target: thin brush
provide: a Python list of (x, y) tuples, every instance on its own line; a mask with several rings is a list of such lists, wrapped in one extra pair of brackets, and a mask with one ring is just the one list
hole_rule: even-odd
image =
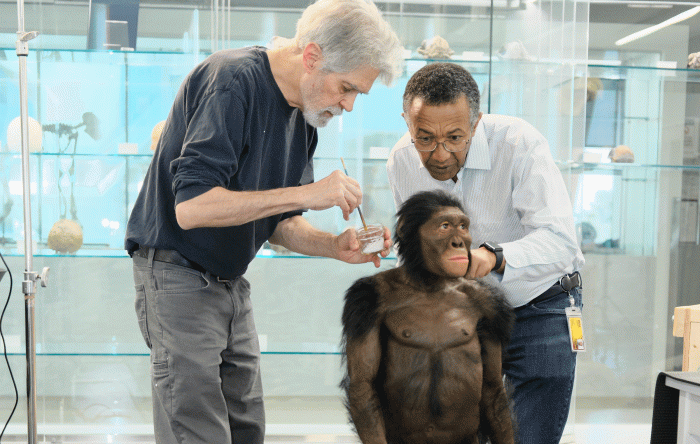
[[(365, 220), (362, 213), (360, 206), (358, 206), (357, 209), (359, 213), (361, 220), (363, 224), (364, 230), (367, 231), (368, 229), (367, 224), (366, 226)], [(346, 166), (342, 157), (340, 159), (344, 169), (345, 174), (348, 176), (349, 176)]]

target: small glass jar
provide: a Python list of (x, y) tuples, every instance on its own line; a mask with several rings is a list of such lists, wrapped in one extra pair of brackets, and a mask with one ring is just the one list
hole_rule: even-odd
[(356, 228), (356, 234), (360, 244), (360, 250), (362, 254), (371, 255), (378, 253), (384, 249), (384, 227), (380, 224), (369, 224), (366, 229), (362, 226)]

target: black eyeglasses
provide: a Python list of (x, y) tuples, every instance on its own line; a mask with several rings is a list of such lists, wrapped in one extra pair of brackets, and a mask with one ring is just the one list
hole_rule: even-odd
[(462, 152), (466, 149), (471, 139), (467, 139), (462, 136), (450, 136), (443, 142), (437, 142), (434, 137), (419, 137), (410, 140), (418, 151), (426, 152), (430, 152), (435, 150), (440, 143), (447, 152)]

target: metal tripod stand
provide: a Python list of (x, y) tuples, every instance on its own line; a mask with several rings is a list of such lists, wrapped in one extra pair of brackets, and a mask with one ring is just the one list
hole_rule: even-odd
[(44, 268), (40, 276), (33, 270), (32, 230), (30, 196), (29, 140), (27, 94), (27, 69), (26, 58), (28, 54), (28, 41), (33, 39), (39, 34), (34, 31), (25, 33), (24, 26), (24, 0), (17, 0), (18, 16), (18, 39), (16, 43), (16, 51), (19, 62), (19, 80), (21, 131), (21, 139), (23, 198), (25, 270), (22, 288), (25, 299), (25, 319), (27, 386), (27, 401), (28, 443), (33, 444), (37, 443), (36, 402), (36, 344), (34, 323), (35, 315), (35, 289), (37, 280), (45, 287), (47, 283), (48, 267)]

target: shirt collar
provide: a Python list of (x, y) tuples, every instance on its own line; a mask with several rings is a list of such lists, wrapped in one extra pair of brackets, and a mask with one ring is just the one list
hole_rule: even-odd
[(472, 169), (490, 170), (491, 166), (489, 148), (483, 122), (480, 120), (478, 124), (470, 146), (465, 164), (460, 172), (465, 168)]

